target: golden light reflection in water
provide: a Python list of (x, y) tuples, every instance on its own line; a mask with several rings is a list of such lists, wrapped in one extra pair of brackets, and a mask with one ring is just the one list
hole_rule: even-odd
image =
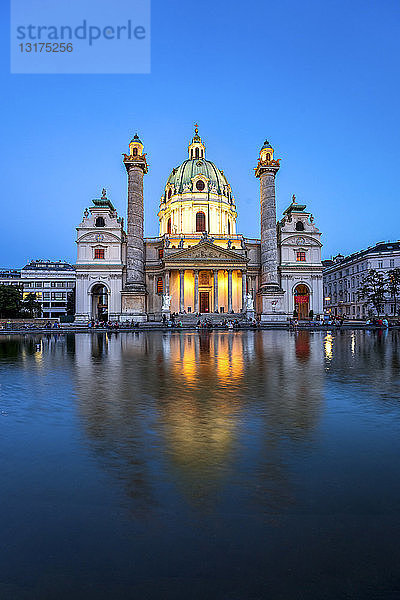
[(183, 336), (171, 339), (171, 356), (175, 358), (172, 367), (174, 374), (181, 376), (189, 385), (194, 385), (203, 377), (215, 377), (220, 385), (237, 382), (244, 376), (243, 346), (241, 337), (229, 332), (216, 336), (206, 332), (197, 334)]
[(42, 341), (35, 342), (34, 360), (38, 367), (39, 366), (43, 366), (43, 346)]
[[(323, 371), (323, 348), (320, 340), (314, 340), (307, 331), (293, 338), (278, 333), (197, 331), (148, 336), (140, 335), (92, 336), (88, 345), (78, 336), (76, 352), (80, 410), (92, 439), (103, 448), (104, 441), (114, 449), (126, 471), (127, 487), (136, 498), (138, 476), (144, 497), (149, 493), (151, 475), (140, 462), (130, 462), (130, 456), (138, 457), (138, 450), (149, 447), (149, 439), (157, 440), (151, 450), (163, 456), (166, 471), (184, 492), (185, 497), (196, 503), (212, 497), (232, 471), (239, 449), (257, 444), (268, 487), (268, 501), (272, 503), (286, 495), (286, 476), (276, 444), (283, 435), (295, 440), (306, 439), (311, 433), (318, 418), (321, 399), (320, 375)], [(97, 378), (100, 355), (107, 373), (107, 378)], [(325, 340), (325, 349), (332, 352), (332, 335)]]
[(329, 360), (331, 360), (333, 356), (333, 337), (331, 333), (327, 332), (326, 336), (325, 337), (324, 344), (325, 358)]

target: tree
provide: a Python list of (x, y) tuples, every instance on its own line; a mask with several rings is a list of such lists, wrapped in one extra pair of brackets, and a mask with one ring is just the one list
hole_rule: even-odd
[(386, 286), (386, 282), (383, 274), (373, 269), (371, 269), (363, 280), (361, 288), (359, 292), (359, 297), (365, 300), (374, 307), (378, 315), (380, 314), (383, 309), (384, 305)]
[(36, 299), (36, 293), (30, 291), (26, 296), (23, 302), (23, 310), (28, 313), (31, 318), (35, 316), (40, 316), (41, 312), (41, 305)]
[(0, 317), (5, 318), (15, 318), (19, 316), (20, 311), (22, 303), (22, 290), (21, 286), (11, 285), (0, 285)]
[(400, 292), (400, 268), (396, 268), (388, 271), (387, 282), (387, 288), (391, 298), (394, 306), (393, 315), (397, 315), (397, 300), (399, 296)]

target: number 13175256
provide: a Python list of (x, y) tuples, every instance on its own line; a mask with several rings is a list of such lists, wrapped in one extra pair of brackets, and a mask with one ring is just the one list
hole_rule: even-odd
[(34, 42), (36, 43), (27, 42), (25, 43), (20, 43), (19, 46), (21, 52), (32, 52), (37, 53), (46, 52), (50, 53), (59, 52), (73, 52), (73, 47), (72, 43), (44, 42)]

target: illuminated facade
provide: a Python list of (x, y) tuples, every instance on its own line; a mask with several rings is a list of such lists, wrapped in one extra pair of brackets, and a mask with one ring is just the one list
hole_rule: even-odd
[(255, 175), (260, 181), (261, 223), (261, 239), (251, 239), (236, 231), (237, 214), (235, 198), (224, 172), (206, 158), (206, 149), (196, 126), (194, 136), (188, 146), (188, 158), (170, 172), (160, 200), (159, 217), (159, 237), (144, 239), (144, 205), (143, 178), (149, 169), (143, 144), (137, 135), (129, 143), (129, 154), (122, 155), (128, 178), (127, 229), (103, 189), (102, 198), (94, 200), (91, 208), (86, 210), (78, 228), (77, 291), (77, 320), (100, 319), (147, 321), (158, 321), (172, 313), (180, 313), (182, 320), (189, 320), (198, 314), (236, 314), (237, 318), (253, 318), (257, 313), (262, 321), (285, 321), (296, 309), (300, 317), (308, 318), (311, 309), (315, 314), (322, 312), (322, 274), (320, 232), (314, 225), (312, 215), (294, 201), (285, 212), (282, 220), (277, 226), (275, 199), (275, 177), (280, 167), (270, 144), (266, 141), (261, 149)]

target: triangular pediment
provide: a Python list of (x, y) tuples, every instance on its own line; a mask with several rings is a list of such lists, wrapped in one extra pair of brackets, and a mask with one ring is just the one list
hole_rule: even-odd
[(249, 260), (244, 256), (233, 250), (226, 249), (209, 242), (200, 242), (200, 243), (185, 249), (179, 251), (167, 252), (165, 256), (165, 262), (174, 261), (181, 261), (185, 262), (190, 261), (210, 261), (241, 262), (245, 263)]

